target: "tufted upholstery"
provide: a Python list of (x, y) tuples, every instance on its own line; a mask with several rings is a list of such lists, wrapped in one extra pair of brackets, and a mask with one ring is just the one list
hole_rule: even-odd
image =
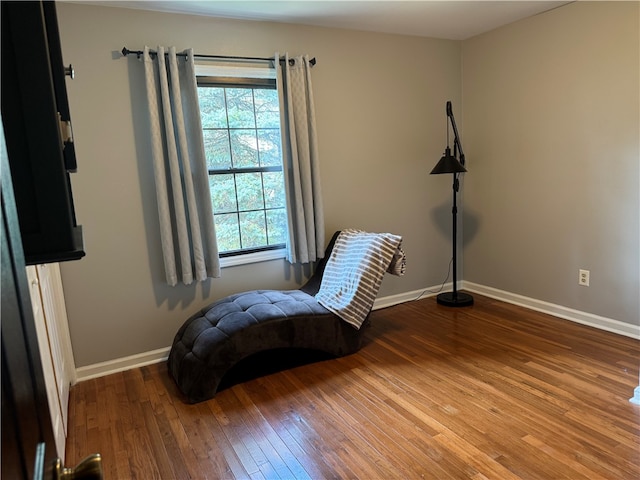
[(280, 348), (305, 348), (324, 351), (335, 356), (342, 356), (360, 350), (363, 329), (357, 330), (323, 307), (313, 298), (320, 283), (325, 262), (337, 237), (337, 231), (325, 253), (325, 257), (318, 265), (314, 275), (305, 286), (298, 290), (283, 291), (269, 290), (257, 290), (234, 294), (211, 304), (189, 318), (176, 334), (168, 361), (169, 372), (190, 402), (198, 402), (214, 397), (220, 382), (227, 371), (243, 358), (262, 351)]

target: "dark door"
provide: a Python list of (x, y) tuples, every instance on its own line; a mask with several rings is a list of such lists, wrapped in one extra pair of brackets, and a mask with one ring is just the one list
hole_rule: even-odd
[(8, 479), (34, 479), (51, 478), (51, 470), (45, 478), (45, 467), (50, 470), (56, 456), (55, 445), (37, 339), (26, 274), (24, 257), (8, 165), (3, 130), (0, 130), (2, 220), (1, 233), (1, 310), (0, 314), (1, 336), (2, 436), (1, 477)]
[(89, 457), (75, 468), (64, 468), (57, 455), (25, 265), (78, 259), (83, 256), (81, 228), (75, 222), (69, 175), (76, 167), (65, 84), (65, 77), (54, 1), (15, 2), (1, 1), (1, 104), (2, 123), (0, 131), (1, 220), (1, 307), (0, 318), (1, 334), (2, 440), (1, 477), (8, 479), (62, 479), (101, 478), (101, 460), (98, 454)]

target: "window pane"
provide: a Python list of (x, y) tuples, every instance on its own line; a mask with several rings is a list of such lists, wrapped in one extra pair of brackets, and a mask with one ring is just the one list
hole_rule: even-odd
[(243, 212), (239, 213), (243, 248), (253, 248), (267, 245), (267, 240), (265, 218), (265, 213), (262, 209), (261, 211)]
[(258, 146), (255, 129), (230, 130), (232, 155), (234, 168), (240, 168), (255, 167), (259, 166), (258, 159)]
[(241, 248), (238, 218), (237, 214), (233, 213), (233, 214), (219, 214), (214, 215), (214, 220), (219, 251), (221, 252), (233, 250), (238, 250)]
[(281, 209), (267, 210), (266, 212), (268, 237), (269, 245), (284, 244), (287, 240), (287, 231), (286, 210), (282, 207)]
[(263, 175), (264, 192), (265, 206), (267, 208), (284, 208), (285, 202), (284, 181), (282, 172), (265, 172)]
[(217, 214), (237, 211), (237, 206), (236, 189), (233, 174), (224, 174), (209, 177), (210, 190), (212, 199), (212, 208), (214, 213)]
[(206, 86), (200, 83), (198, 89), (202, 121), (204, 142), (207, 165), (210, 170), (222, 170), (226, 172), (210, 174), (209, 179), (218, 246), (221, 253), (255, 249), (286, 243), (288, 235), (283, 172), (259, 171), (265, 167), (282, 169), (282, 154), (278, 95), (276, 90), (250, 86), (244, 87), (227, 87), (221, 84)]
[(261, 166), (282, 166), (281, 145), (280, 129), (258, 129), (258, 146), (260, 154), (260, 162)]
[(236, 174), (236, 185), (239, 211), (244, 211), (260, 209), (264, 209), (264, 202), (261, 177), (261, 173), (244, 173), (240, 174)]
[(205, 128), (227, 128), (227, 120), (224, 96), (224, 88), (212, 88), (198, 88), (198, 94), (200, 107), (202, 127)]
[(276, 90), (266, 89), (254, 89), (257, 128), (280, 128), (279, 104)]
[(203, 140), (207, 165), (208, 168), (213, 169), (226, 169), (231, 168), (231, 155), (228, 134), (228, 130), (203, 130)]
[(230, 128), (255, 128), (255, 120), (253, 98), (253, 91), (249, 88), (227, 88), (226, 91), (228, 116)]

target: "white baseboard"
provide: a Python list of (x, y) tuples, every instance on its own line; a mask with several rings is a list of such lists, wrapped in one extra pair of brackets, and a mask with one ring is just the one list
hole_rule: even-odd
[(372, 309), (375, 310), (390, 307), (402, 303), (430, 297), (435, 295), (452, 287), (452, 284), (445, 284), (442, 289), (440, 285), (419, 290), (412, 291), (384, 297), (376, 298)]
[[(460, 288), (468, 291), (513, 304), (600, 329), (640, 340), (640, 327), (615, 320), (572, 309), (497, 289), (469, 282), (462, 281)], [(164, 361), (168, 358), (170, 346), (152, 351), (81, 367), (76, 370), (77, 382), (99, 377)], [(442, 289), (440, 285), (419, 290), (383, 297), (377, 298), (373, 305), (374, 310), (390, 307), (398, 304), (434, 296), (440, 291), (448, 291), (453, 287), (449, 282)]]
[(159, 349), (134, 355), (77, 368), (76, 371), (76, 381), (79, 382), (120, 372), (135, 368), (157, 363), (167, 360), (170, 349), (169, 347)]
[(520, 306), (585, 325), (636, 339), (640, 339), (640, 326), (627, 323), (593, 314), (576, 310), (560, 305), (550, 303), (513, 293), (481, 285), (466, 281), (462, 281), (462, 289), (502, 301)]

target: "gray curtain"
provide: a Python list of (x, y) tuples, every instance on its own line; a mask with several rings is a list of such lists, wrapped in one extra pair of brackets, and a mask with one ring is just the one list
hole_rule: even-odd
[(156, 188), (161, 238), (167, 283), (172, 286), (181, 281), (185, 284), (220, 276), (220, 268), (203, 142), (192, 49), (185, 51), (186, 57), (177, 58), (175, 48), (158, 47), (154, 59), (150, 53), (149, 48), (145, 47), (143, 55), (150, 121), (152, 153)]
[(279, 62), (279, 53), (275, 57), (278, 91), (280, 102), (284, 171), (289, 229), (289, 240), (287, 246), (287, 260), (292, 263), (308, 263), (323, 257), (325, 240), (324, 221), (314, 106), (311, 78), (311, 67), (308, 56), (300, 56), (292, 58), (285, 54), (283, 63)]

